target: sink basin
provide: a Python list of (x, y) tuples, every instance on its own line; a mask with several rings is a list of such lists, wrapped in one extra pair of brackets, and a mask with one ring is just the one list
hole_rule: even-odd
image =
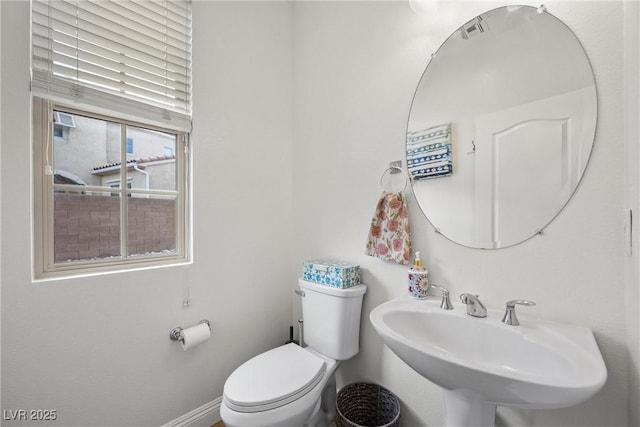
[(467, 315), (465, 306), (456, 307), (452, 310), (441, 310), (439, 300), (415, 300), (404, 297), (384, 303), (370, 312), (370, 321), (387, 346), (401, 359), (421, 375), (443, 388), (445, 411), (444, 426), (494, 426), (496, 405), (513, 406), (530, 409), (547, 409), (567, 407), (586, 401), (601, 389), (607, 379), (607, 370), (592, 332), (586, 328), (528, 318), (519, 313), (521, 326), (508, 326), (501, 322), (503, 311), (489, 310), (486, 318), (477, 318)]

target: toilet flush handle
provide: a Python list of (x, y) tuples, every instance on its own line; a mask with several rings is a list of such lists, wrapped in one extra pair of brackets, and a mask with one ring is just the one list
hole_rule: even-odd
[(294, 290), (294, 293), (300, 296), (301, 297), (305, 297), (305, 292), (303, 291), (298, 290)]

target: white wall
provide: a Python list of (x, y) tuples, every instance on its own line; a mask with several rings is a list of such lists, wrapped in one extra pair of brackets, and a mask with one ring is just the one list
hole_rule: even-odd
[[(2, 66), (3, 60), (1, 52), (2, 52), (2, 33), (0, 30), (0, 83), (2, 80)], [(0, 140), (1, 142), (2, 128), (2, 90), (0, 84)], [(1, 284), (2, 266), (2, 262), (0, 262), (0, 317), (1, 315), (2, 299)], [(2, 337), (1, 324), (0, 326), (0, 365), (1, 367), (2, 356), (1, 352), (2, 344)], [(0, 172), (0, 202), (2, 199), (2, 175)], [(2, 211), (0, 208), (0, 238), (2, 235)], [(0, 24), (2, 21), (2, 9), (0, 6)], [(0, 261), (2, 258), (2, 246), (0, 243)], [(2, 161), (2, 151), (0, 148), (0, 165)], [(2, 381), (2, 371), (0, 368), (0, 385)], [(2, 400), (2, 391), (0, 386), (0, 403)]]
[[(10, 124), (1, 128), (2, 242), (2, 410), (55, 409), (58, 413), (57, 425), (138, 426), (163, 424), (220, 397), (225, 377), (245, 359), (287, 340), (291, 314), (292, 259), (291, 198), (291, 69), (291, 8), (285, 3), (244, 3), (194, 2), (194, 117), (193, 148), (194, 265), (40, 283), (31, 283), (29, 29), (29, 1), (1, 1), (2, 78), (1, 122)], [(212, 339), (186, 352), (167, 336), (174, 326), (191, 326), (205, 317), (213, 323)], [(181, 307), (186, 287), (190, 291), (191, 307)]]
[[(299, 306), (290, 294), (303, 259), (329, 255), (361, 263), (368, 288), (363, 312), (361, 354), (340, 369), (340, 383), (365, 380), (382, 383), (400, 396), (405, 425), (439, 425), (442, 416), (440, 389), (415, 374), (383, 345), (366, 318), (373, 307), (405, 292), (406, 268), (363, 256), (368, 226), (379, 193), (378, 181), (389, 160), (403, 159), (405, 131), (411, 97), (430, 55), (460, 23), (498, 4), (445, 2), (437, 19), (414, 15), (405, 2), (209, 2), (194, 1), (194, 262), (192, 266), (33, 284), (30, 279), (30, 140), (28, 68), (28, 2), (1, 1), (1, 153), (2, 409), (49, 408), (59, 410), (58, 425), (160, 425), (221, 396), (224, 378), (243, 360), (286, 339), (286, 327), (299, 317)], [(587, 404), (565, 410), (528, 412), (499, 409), (500, 425), (537, 426), (633, 426), (627, 419), (627, 398), (638, 399), (638, 390), (627, 391), (627, 381), (636, 388), (638, 351), (627, 343), (637, 341), (637, 304), (624, 302), (625, 295), (637, 298), (637, 271), (624, 286), (621, 212), (623, 205), (623, 151), (622, 6), (616, 2), (550, 2), (546, 6), (574, 30), (591, 58), (598, 86), (600, 114), (594, 153), (579, 192), (544, 234), (513, 248), (494, 251), (467, 250), (436, 235), (410, 198), (414, 247), (422, 251), (434, 281), (450, 287), (452, 293), (477, 292), (490, 307), (502, 307), (507, 298), (531, 298), (539, 304), (531, 311), (542, 317), (592, 327), (611, 373), (604, 390)], [(192, 324), (205, 317), (213, 322), (213, 339), (187, 353), (166, 337), (171, 327)], [(193, 305), (182, 309), (184, 288), (189, 288)]]
[[(364, 270), (362, 279), (369, 287), (364, 304), (360, 354), (340, 368), (341, 384), (362, 380), (382, 383), (400, 396), (405, 425), (440, 425), (442, 414), (440, 389), (414, 373), (384, 346), (368, 322), (370, 309), (390, 298), (406, 294), (406, 267), (393, 265), (363, 255), (369, 223), (381, 190), (377, 184), (389, 161), (405, 158), (402, 150), (411, 97), (430, 56), (453, 30), (480, 12), (505, 3), (471, 2), (442, 2), (439, 19), (413, 14), (406, 2), (299, 2), (294, 5), (295, 74), (294, 131), (294, 253), (298, 261), (316, 256), (332, 256), (359, 263)], [(521, 411), (499, 408), (497, 419), (499, 425), (538, 426), (627, 426), (627, 376), (638, 375), (628, 367), (629, 354), (638, 350), (627, 346), (622, 234), (623, 182), (623, 18), (621, 2), (544, 2), (550, 12), (566, 22), (584, 45), (594, 68), (599, 98), (599, 118), (594, 152), (580, 188), (568, 205), (543, 234), (515, 247), (493, 251), (475, 250), (461, 247), (436, 234), (418, 209), (411, 194), (409, 200), (414, 249), (419, 250), (434, 282), (449, 287), (455, 296), (463, 292), (478, 293), (489, 307), (502, 308), (507, 299), (524, 298), (536, 301), (538, 305), (527, 312), (548, 319), (592, 327), (610, 373), (604, 389), (589, 402), (572, 408), (552, 411)]]
[(638, 216), (640, 212), (640, 151), (638, 145), (640, 138), (640, 63), (640, 33), (638, 26), (640, 19), (640, 2), (624, 2), (624, 20), (625, 39), (624, 62), (625, 80), (624, 84), (625, 108), (625, 154), (626, 166), (625, 183), (626, 195), (625, 206), (633, 209), (632, 234), (636, 237), (632, 240), (633, 250), (625, 256), (626, 291), (625, 298), (627, 311), (628, 345), (630, 358), (629, 393), (628, 403), (629, 407), (629, 425), (640, 425), (640, 312), (638, 308), (640, 304), (640, 246), (637, 241), (640, 231)]

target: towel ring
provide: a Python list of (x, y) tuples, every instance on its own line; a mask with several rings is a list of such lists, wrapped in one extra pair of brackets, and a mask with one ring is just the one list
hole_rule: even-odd
[[(401, 172), (405, 178), (404, 185), (401, 191), (405, 191), (407, 187), (409, 181), (409, 177), (402, 167), (392, 165), (385, 169), (381, 175), (379, 184), (382, 189), (386, 191), (387, 191), (384, 187), (383, 182), (384, 178), (387, 173), (394, 173)], [(398, 172), (393, 172), (396, 171)]]

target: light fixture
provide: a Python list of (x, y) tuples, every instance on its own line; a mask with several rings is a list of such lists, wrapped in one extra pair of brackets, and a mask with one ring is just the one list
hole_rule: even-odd
[(409, 4), (411, 8), (416, 14), (421, 15), (433, 14), (437, 13), (438, 9), (438, 0), (409, 0)]

